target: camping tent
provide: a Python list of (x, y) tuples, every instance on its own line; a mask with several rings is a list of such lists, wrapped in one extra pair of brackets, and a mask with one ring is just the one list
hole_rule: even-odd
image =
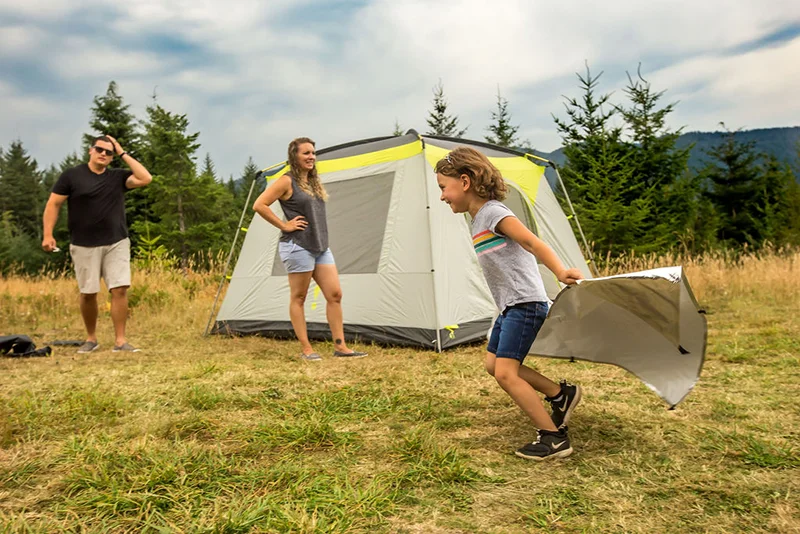
[[(496, 312), (492, 297), (482, 275), (473, 248), (468, 217), (453, 214), (448, 206), (439, 200), (440, 194), (433, 169), (436, 162), (455, 146), (471, 146), (483, 152), (502, 173), (510, 188), (505, 204), (540, 238), (551, 246), (567, 267), (578, 267), (587, 278), (592, 277), (570, 225), (534, 156), (474, 141), (419, 135), (411, 130), (407, 135), (364, 140), (317, 151), (317, 167), (329, 196), (327, 206), (330, 246), (336, 260), (342, 288), (345, 336), (385, 343), (415, 346), (436, 350), (484, 339)], [(285, 270), (277, 253), (279, 231), (259, 217), (253, 217), (212, 332), (285, 336), (293, 335), (288, 315), (289, 289)], [(329, 338), (324, 299), (313, 281), (306, 300), (307, 329), (311, 338)], [(539, 265), (550, 298), (557, 296), (561, 285), (543, 265)], [(264, 174), (269, 181), (288, 171), (284, 163)]]

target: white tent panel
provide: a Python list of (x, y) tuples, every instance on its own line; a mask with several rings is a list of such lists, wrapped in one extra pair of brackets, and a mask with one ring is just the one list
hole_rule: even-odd
[(433, 264), (439, 328), (484, 319), (491, 319), (494, 313), (495, 307), (491, 294), (480, 269), (473, 245), (470, 226), (465, 216), (453, 214), (450, 206), (440, 200), (441, 195), (433, 168), (426, 164), (426, 177), (427, 193), (430, 204), (429, 214), (430, 218), (432, 247), (434, 254)]
[(422, 273), (430, 275), (432, 267), (430, 228), (428, 224), (425, 183), (425, 161), (422, 153), (418, 155), (396, 162), (396, 175), (385, 238), (382, 262), (382, 272), (397, 273)]

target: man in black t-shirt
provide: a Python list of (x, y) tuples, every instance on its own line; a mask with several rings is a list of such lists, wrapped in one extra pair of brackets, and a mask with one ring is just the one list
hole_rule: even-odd
[[(127, 290), (130, 285), (130, 245), (125, 214), (125, 191), (148, 185), (152, 180), (150, 173), (135, 159), (124, 151), (114, 138), (106, 135), (95, 138), (89, 152), (89, 162), (64, 171), (54, 185), (43, 215), (43, 237), (42, 248), (46, 251), (54, 251), (56, 247), (53, 231), (62, 204), (66, 201), (68, 205), (68, 225), (70, 233), (70, 248), (80, 292), (80, 309), (87, 332), (87, 339), (77, 352), (87, 353), (98, 349), (96, 326), (98, 314), (97, 296), (102, 276), (111, 294), (111, 314), (115, 332), (114, 352), (135, 352), (139, 350), (126, 341), (125, 330), (128, 309)], [(129, 170), (108, 168), (115, 154), (128, 165)]]

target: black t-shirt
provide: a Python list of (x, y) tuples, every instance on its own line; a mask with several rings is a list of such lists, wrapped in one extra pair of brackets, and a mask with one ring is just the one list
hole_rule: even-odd
[(124, 195), (127, 190), (125, 183), (132, 171), (123, 169), (107, 169), (101, 174), (96, 174), (89, 169), (88, 164), (82, 164), (63, 172), (52, 188), (52, 193), (68, 196), (68, 225), (73, 245), (90, 247), (110, 245), (128, 237)]

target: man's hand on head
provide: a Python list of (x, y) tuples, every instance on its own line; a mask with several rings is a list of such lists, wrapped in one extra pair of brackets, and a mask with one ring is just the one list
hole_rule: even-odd
[(121, 146), (115, 138), (111, 136), (106, 134), (106, 136), (111, 142), (114, 148), (115, 153), (118, 155), (122, 154), (124, 151)]

